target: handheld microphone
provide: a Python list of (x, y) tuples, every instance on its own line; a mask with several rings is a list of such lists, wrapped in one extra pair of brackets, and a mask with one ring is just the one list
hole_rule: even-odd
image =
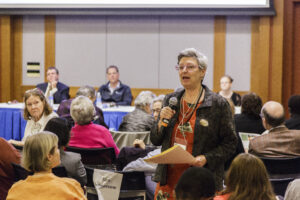
[[(171, 109), (175, 110), (177, 106), (178, 101), (176, 97), (171, 97), (169, 100), (169, 105), (168, 105)], [(162, 118), (164, 119), (162, 119), (162, 123), (161, 125), (165, 127), (167, 127), (169, 122), (169, 119)]]

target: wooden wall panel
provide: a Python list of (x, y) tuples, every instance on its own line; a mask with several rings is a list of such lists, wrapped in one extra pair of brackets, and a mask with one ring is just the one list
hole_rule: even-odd
[(220, 90), (220, 79), (225, 73), (225, 55), (226, 27), (226, 17), (222, 17), (218, 16), (219, 17), (215, 17), (214, 38), (214, 69), (213, 74), (214, 72), (213, 81), (213, 90), (216, 92)]
[(12, 96), (12, 87), (11, 89), (12, 83), (11, 79), (12, 61), (12, 40), (11, 33), (12, 29), (11, 24), (11, 17), (9, 16), (1, 16), (0, 18), (0, 22), (1, 26), (0, 31), (1, 38), (0, 39), (0, 79), (0, 98), (1, 102), (6, 102), (11, 100)]
[(45, 82), (46, 80), (47, 75), (46, 72), (49, 66), (55, 66), (55, 40), (56, 24), (56, 20), (55, 16), (45, 16), (45, 69)]
[(251, 55), (252, 53), (251, 60), (251, 91), (255, 92), (261, 97), (264, 102), (269, 99), (268, 88), (269, 90), (269, 67), (270, 45), (270, 17), (261, 17), (258, 19), (255, 17), (252, 22), (252, 28)]
[(22, 30), (23, 24), (23, 20), (21, 16), (14, 16), (13, 19), (13, 25), (12, 23), (13, 29), (12, 37), (13, 39), (13, 66), (11, 75), (12, 75), (13, 95), (13, 99), (15, 99), (19, 102), (23, 100), (23, 97), (21, 89), (22, 81), (22, 46), (23, 48), (22, 41), (22, 35), (23, 31)]

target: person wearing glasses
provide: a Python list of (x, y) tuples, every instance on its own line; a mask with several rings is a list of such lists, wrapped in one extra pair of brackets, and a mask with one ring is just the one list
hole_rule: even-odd
[(110, 65), (106, 70), (107, 79), (110, 80), (106, 84), (101, 86), (98, 91), (99, 93), (100, 91), (102, 103), (107, 103), (111, 106), (120, 105), (126, 105), (130, 106), (132, 101), (132, 95), (130, 87), (122, 83), (119, 79), (119, 70), (117, 66), (113, 65)]
[(235, 106), (240, 106), (241, 104), (241, 96), (237, 93), (233, 92), (231, 88), (232, 87), (233, 79), (232, 77), (228, 75), (223, 75), (225, 76), (221, 77), (220, 82), (221, 91), (218, 93), (222, 96), (227, 99), (229, 99), (233, 102)]
[(24, 119), (27, 120), (26, 127), (25, 126), (24, 136), (21, 141), (10, 140), (10, 143), (15, 144), (13, 145), (23, 146), (25, 141), (28, 136), (35, 134), (43, 130), (50, 119), (51, 119), (58, 116), (53, 110), (51, 106), (47, 100), (44, 94), (40, 89), (36, 88), (35, 89), (27, 90), (24, 95), (24, 104), (25, 102), (24, 111)]
[[(162, 146), (162, 152), (175, 145), (180, 146), (194, 156), (194, 162), (185, 164), (159, 164), (155, 172), (154, 180), (158, 182), (155, 194), (155, 199), (174, 199), (173, 192), (175, 186), (183, 172), (191, 166), (205, 167), (213, 173), (216, 183), (216, 190), (221, 191), (222, 187), (224, 171), (224, 162), (232, 156), (236, 149), (237, 140), (234, 128), (233, 118), (231, 113), (229, 104), (226, 99), (214, 93), (206, 86), (202, 82), (204, 78), (208, 64), (207, 57), (193, 48), (188, 48), (179, 53), (176, 67), (181, 84), (183, 88), (178, 90), (173, 93), (166, 95), (158, 120), (151, 129), (150, 137), (153, 144), (157, 146)], [(178, 103), (173, 109), (168, 106), (170, 97), (175, 97)]]

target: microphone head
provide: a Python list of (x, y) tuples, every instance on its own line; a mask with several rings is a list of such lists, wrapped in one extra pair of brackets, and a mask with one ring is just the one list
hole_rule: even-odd
[(173, 110), (176, 109), (178, 102), (177, 98), (175, 97), (171, 97), (169, 100), (169, 108), (170, 106)]

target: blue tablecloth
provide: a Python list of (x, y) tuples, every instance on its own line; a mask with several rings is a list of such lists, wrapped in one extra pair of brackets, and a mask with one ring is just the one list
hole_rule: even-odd
[[(7, 140), (12, 139), (17, 140), (21, 140), (23, 137), (26, 124), (26, 120), (24, 120), (23, 116), (22, 109), (18, 108), (0, 108), (0, 137), (2, 137), (6, 139)], [(105, 123), (109, 126), (110, 130), (118, 130), (118, 128), (123, 118), (128, 112), (120, 111), (113, 111), (111, 110), (107, 111), (103, 110), (104, 117)]]

